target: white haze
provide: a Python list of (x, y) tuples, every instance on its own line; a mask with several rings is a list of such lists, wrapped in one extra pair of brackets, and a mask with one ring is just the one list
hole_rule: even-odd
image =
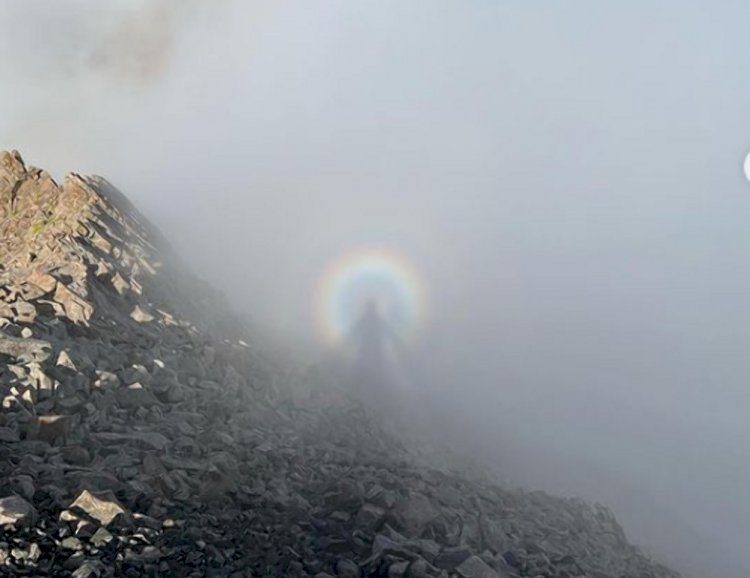
[(419, 347), (421, 379), (437, 405), (453, 417), (443, 425), (447, 437), (496, 466), (510, 482), (604, 501), (613, 506), (632, 539), (681, 569), (730, 578), (750, 575), (745, 551), (750, 533), (750, 187), (742, 177), (741, 162), (750, 145), (749, 3), (736, 1), (595, 2), (375, 1), (220, 2), (0, 0), (0, 148), (19, 148), (28, 161), (61, 176), (67, 170), (102, 173), (127, 193), (157, 224), (199, 271), (259, 322), (304, 340), (312, 340), (311, 293), (324, 265), (341, 252), (361, 246), (392, 246), (416, 263), (431, 293), (431, 324)]

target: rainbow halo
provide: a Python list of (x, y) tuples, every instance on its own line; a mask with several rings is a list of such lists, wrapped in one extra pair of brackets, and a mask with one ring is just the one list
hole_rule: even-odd
[(365, 310), (368, 302), (375, 301), (386, 325), (403, 342), (412, 341), (426, 321), (427, 301), (424, 285), (412, 264), (402, 256), (392, 251), (383, 249), (360, 249), (342, 255), (329, 264), (319, 280), (315, 297), (315, 325), (320, 338), (328, 345), (335, 345), (345, 337)]

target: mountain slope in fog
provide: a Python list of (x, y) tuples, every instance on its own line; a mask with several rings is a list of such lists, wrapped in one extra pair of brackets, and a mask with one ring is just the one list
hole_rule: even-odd
[(221, 309), (219, 297), (182, 267), (162, 238), (119, 192), (101, 178), (71, 175), (59, 186), (43, 171), (26, 167), (17, 152), (0, 154), (0, 453), (0, 473), (6, 482), (0, 491), (0, 574), (74, 576), (316, 576), (413, 578), (420, 577), (674, 577), (678, 574), (652, 562), (630, 543), (607, 508), (536, 492), (511, 491), (440, 465), (441, 461), (399, 439), (358, 402), (308, 382), (292, 368), (268, 362), (242, 327)]

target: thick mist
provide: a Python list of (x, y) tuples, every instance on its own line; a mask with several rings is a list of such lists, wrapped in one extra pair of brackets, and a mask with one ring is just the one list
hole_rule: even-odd
[(612, 506), (633, 540), (668, 562), (699, 575), (746, 576), (750, 570), (744, 554), (750, 532), (750, 386), (750, 187), (740, 168), (750, 145), (750, 44), (746, 29), (750, 4), (637, 1), (616, 5), (591, 2), (238, 2), (67, 2), (1, 3), (0, 148), (18, 148), (28, 161), (61, 176), (68, 170), (100, 173), (120, 187), (161, 228), (196, 271), (261, 326), (316, 348), (312, 299), (318, 279), (329, 261), (356, 247), (389, 247), (413, 262), (429, 292), (429, 321), (413, 351), (420, 387), (441, 417), (439, 429), (450, 442), (494, 466), (509, 483), (601, 500)]

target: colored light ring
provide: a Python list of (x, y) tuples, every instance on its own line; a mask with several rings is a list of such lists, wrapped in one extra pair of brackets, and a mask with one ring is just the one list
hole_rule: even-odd
[(412, 265), (402, 256), (392, 251), (380, 249), (362, 249), (341, 255), (327, 267), (319, 280), (315, 298), (315, 323), (317, 332), (324, 343), (331, 345), (338, 343), (351, 329), (362, 314), (370, 300), (375, 300), (386, 325), (401, 341), (408, 342), (414, 339), (425, 322), (427, 307), (426, 292), (419, 276)]

